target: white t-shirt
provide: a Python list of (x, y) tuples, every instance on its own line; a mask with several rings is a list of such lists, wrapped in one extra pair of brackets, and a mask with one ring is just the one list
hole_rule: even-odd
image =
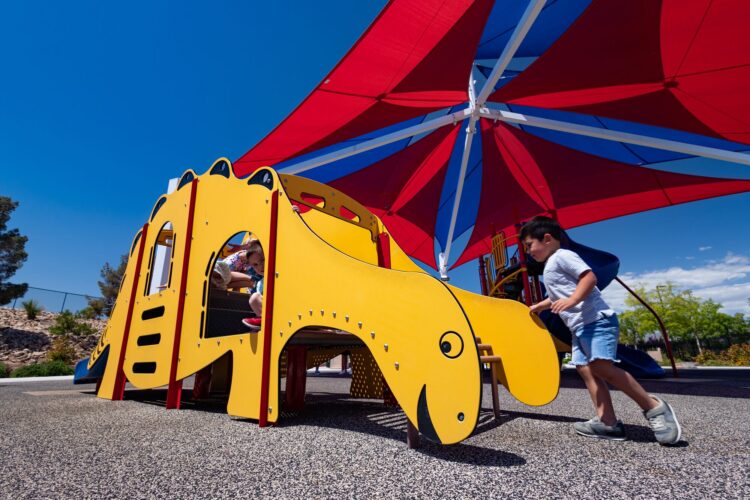
[[(553, 302), (563, 298), (568, 298), (573, 294), (578, 284), (580, 276), (591, 269), (581, 258), (577, 253), (566, 249), (559, 249), (550, 256), (545, 264), (543, 275), (549, 299)], [(614, 315), (615, 311), (610, 308), (601, 296), (600, 291), (596, 286), (585, 299), (575, 306), (559, 314), (564, 323), (573, 332), (585, 325), (596, 321), (602, 318)]]

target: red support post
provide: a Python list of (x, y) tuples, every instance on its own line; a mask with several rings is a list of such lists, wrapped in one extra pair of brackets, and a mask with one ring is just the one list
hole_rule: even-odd
[(188, 272), (190, 257), (194, 216), (197, 192), (198, 179), (194, 179), (191, 184), (191, 190), (188, 213), (188, 217), (185, 236), (185, 246), (181, 276), (174, 339), (170, 369), (166, 405), (166, 409), (180, 409), (182, 389), (182, 380), (176, 380), (177, 367), (179, 362), (179, 355), (184, 309), (185, 302)]
[(669, 359), (671, 364), (673, 376), (677, 379), (678, 374), (672, 351), (671, 344), (666, 328), (661, 318), (651, 306), (634, 291), (625, 284), (617, 275), (614, 279), (619, 283), (644, 306), (648, 310), (649, 310), (656, 319), (659, 325), (665, 344)]
[(391, 268), (390, 241), (389, 235), (385, 233), (378, 234), (377, 248), (378, 262), (378, 266), (389, 269)]
[(489, 295), (489, 288), (488, 284), (487, 275), (484, 262), (484, 256), (478, 256), (479, 271), (479, 275), (481, 287), (482, 294), (486, 296)]
[(291, 346), (287, 348), (287, 369), (286, 384), (285, 409), (289, 411), (303, 411), (305, 402), (307, 363), (307, 347), (303, 346)]
[(136, 265), (134, 274), (123, 337), (118, 362), (113, 391), (112, 400), (119, 401), (123, 399), (126, 382), (126, 377), (124, 373), (124, 364), (132, 318), (139, 282), (142, 261), (149, 224), (147, 222), (142, 228)]
[(209, 363), (209, 365), (198, 371), (195, 375), (192, 393), (192, 400), (197, 401), (208, 398), (210, 391), (210, 387), (212, 379), (212, 369), (213, 365)]
[(274, 297), (275, 276), (278, 222), (278, 190), (271, 193), (271, 214), (267, 261), (267, 273), (264, 278), (264, 300), (263, 329), (263, 350), (260, 403), (259, 426), (265, 428), (268, 424), (268, 403), (270, 372), (270, 363), (272, 332)]

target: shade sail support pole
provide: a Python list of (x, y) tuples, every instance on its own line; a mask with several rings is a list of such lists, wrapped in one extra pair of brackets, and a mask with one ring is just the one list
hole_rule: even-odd
[(481, 117), (504, 122), (541, 128), (591, 137), (680, 153), (750, 166), (750, 154), (720, 149), (642, 135), (594, 127), (573, 123), (537, 117), (526, 114), (483, 108), (479, 113)]
[(472, 109), (468, 108), (467, 109), (448, 114), (386, 135), (323, 155), (291, 165), (288, 167), (281, 169), (285, 174), (298, 174), (317, 167), (323, 165), (402, 140), (411, 137), (434, 130), (446, 125), (454, 124), (470, 115)]
[(441, 279), (446, 281), (449, 279), (447, 271), (451, 248), (469, 159), (473, 137), (476, 131), (476, 123), (480, 115), (480, 110), (493, 90), (495, 85), (511, 61), (517, 50), (544, 6), (547, 0), (531, 0), (520, 20), (510, 37), (502, 53), (496, 62), (490, 75), (484, 83), (478, 95), (475, 88), (475, 81), (470, 73), (468, 94), (469, 98), (469, 106), (468, 111), (470, 115), (464, 145), (459, 173), (447, 238), (445, 250), (439, 254), (439, 271)]
[(474, 114), (469, 118), (464, 145), (456, 190), (449, 227), (447, 237), (445, 251), (439, 254), (439, 271), (441, 279), (445, 281), (449, 279), (447, 272), (449, 258), (462, 194), (473, 138), (476, 131), (476, 123), (478, 116)]
[(490, 75), (485, 83), (476, 99), (476, 105), (480, 107), (485, 103), (498, 81), (509, 64), (534, 23), (545, 4), (547, 0), (531, 0), (519, 22), (510, 37), (502, 53), (496, 62)]

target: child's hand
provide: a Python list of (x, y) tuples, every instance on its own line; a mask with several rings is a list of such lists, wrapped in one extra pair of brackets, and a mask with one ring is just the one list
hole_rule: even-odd
[(538, 314), (543, 311), (549, 308), (550, 307), (550, 303), (549, 299), (548, 299), (543, 300), (543, 301), (533, 305), (530, 308), (530, 312), (533, 314)]
[(565, 299), (560, 299), (554, 302), (551, 307), (551, 311), (556, 314), (562, 312), (575, 306), (578, 303), (568, 298), (563, 298)]

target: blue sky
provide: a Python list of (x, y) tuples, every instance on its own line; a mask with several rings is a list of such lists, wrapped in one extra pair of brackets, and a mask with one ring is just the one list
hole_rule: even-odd
[[(98, 293), (96, 282), (104, 262), (117, 262), (170, 179), (190, 167), (201, 173), (219, 156), (236, 158), (250, 148), (290, 112), (348, 50), (385, 2), (351, 2), (329, 0), (322, 2), (57, 2), (47, 1), (3, 2), (0, 6), (0, 50), (4, 72), (0, 82), (0, 192), (22, 203), (9, 223), (28, 237), (29, 260), (13, 279), (38, 287), (92, 294)], [(750, 297), (750, 194), (742, 194), (634, 215), (573, 230), (573, 237), (590, 246), (605, 249), (621, 257), (621, 272), (632, 281), (649, 284), (669, 279), (727, 304), (727, 310), (750, 313), (746, 298)], [(749, 167), (699, 161), (692, 172), (750, 179)], [(452, 273), (453, 283), (477, 291), (476, 264), (471, 263)], [(609, 293), (614, 302), (622, 300), (616, 292)]]

